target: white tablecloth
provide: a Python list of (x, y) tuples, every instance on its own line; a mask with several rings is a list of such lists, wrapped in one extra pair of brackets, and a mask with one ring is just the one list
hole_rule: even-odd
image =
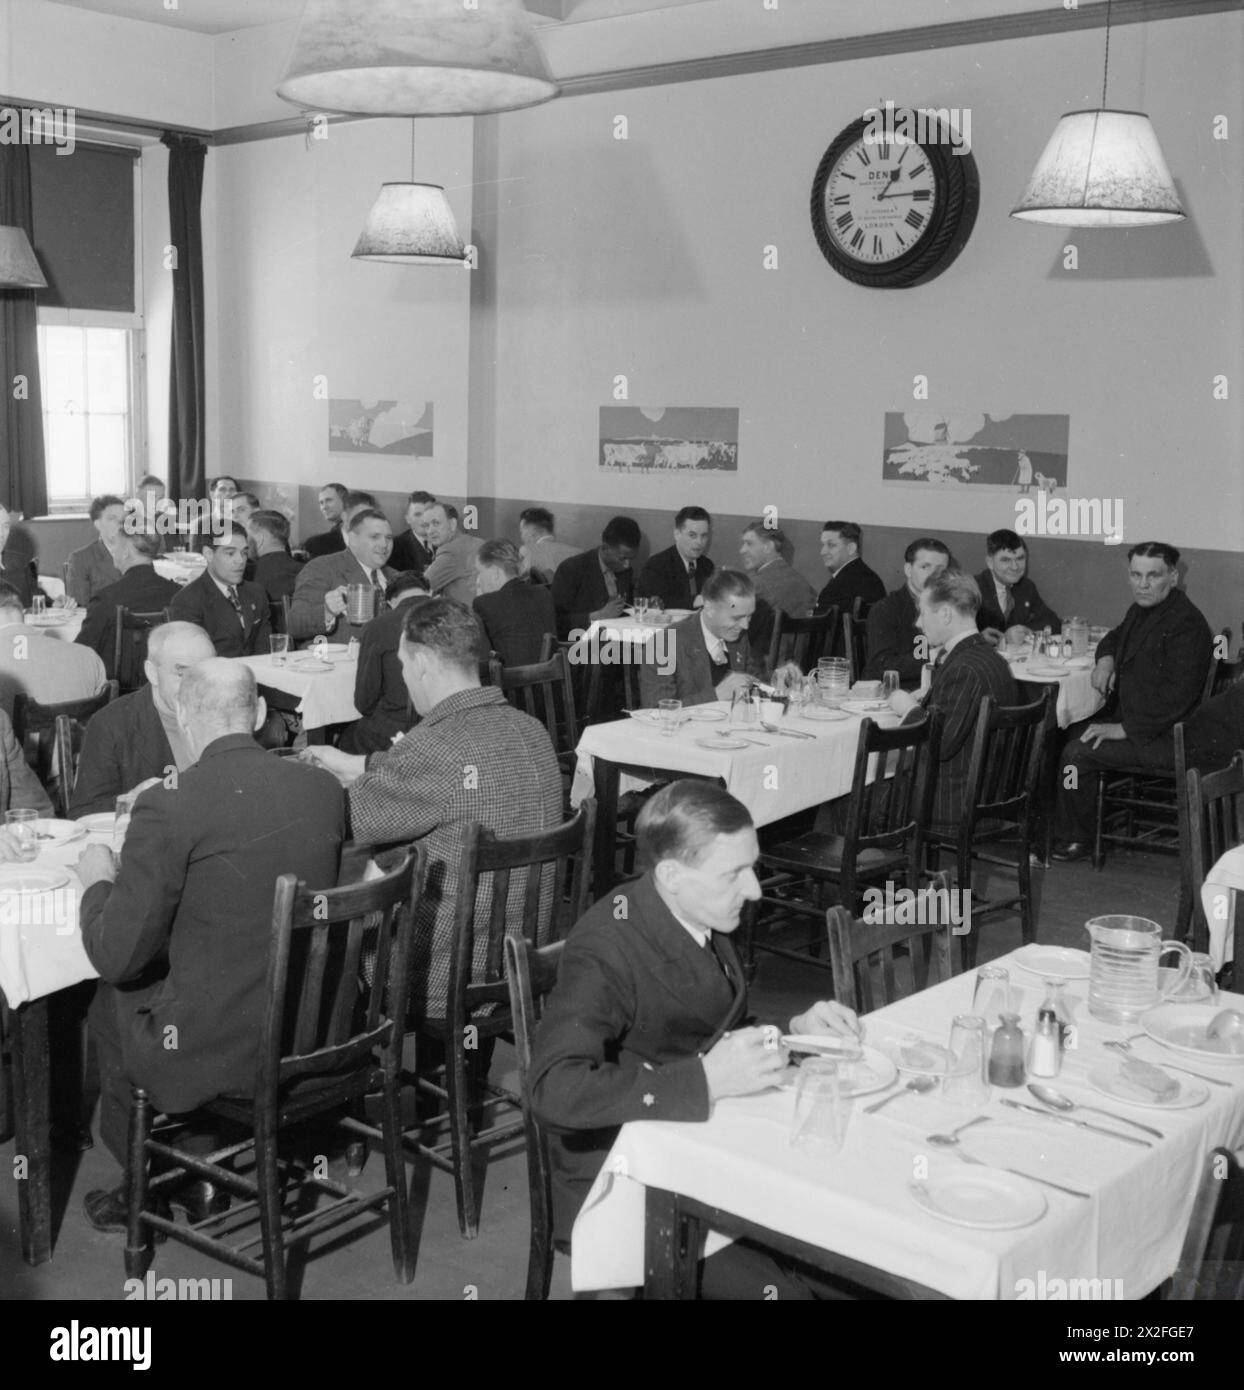
[(353, 701), (358, 660), (334, 660), (332, 672), (309, 672), (295, 670), (292, 663), (312, 653), (291, 653), (290, 662), (282, 666), (275, 666), (270, 655), (240, 658), (252, 669), (258, 682), (299, 698), (298, 712), (306, 729), (314, 729), (334, 724), (353, 722), (361, 717)]
[(82, 627), (86, 611), (80, 608), (70, 613), (64, 621), (53, 621), (49, 622), (35, 621), (33, 615), (28, 613), (25, 618), (25, 624), (43, 634), (71, 643), (75, 641)]
[[(10, 1008), (97, 976), (82, 946), (78, 915), (81, 885), (73, 868), (84, 847), (91, 842), (111, 846), (111, 834), (88, 836), (58, 849), (45, 849), (28, 865), (14, 866), (0, 865), (0, 990)], [(68, 885), (43, 895), (20, 895), (4, 892), (4, 879), (19, 871), (57, 868), (70, 871)]]
[(1237, 846), (1224, 853), (1208, 872), (1202, 888), (1202, 901), (1208, 925), (1210, 949), (1209, 953), (1216, 972), (1233, 959), (1235, 914), (1240, 910), (1241, 894), (1244, 890), (1244, 847)]
[(1064, 729), (1081, 720), (1089, 718), (1103, 706), (1104, 700), (1091, 686), (1092, 668), (1071, 668), (1068, 675), (1063, 677), (1043, 676), (1029, 671), (1027, 658), (1013, 659), (1007, 656), (1015, 681), (1032, 684), (1058, 683), (1057, 709), (1057, 724)]
[(154, 569), (161, 577), (180, 584), (184, 584), (200, 576), (206, 568), (206, 563), (200, 556), (196, 556), (185, 563), (166, 558), (157, 558), (154, 562)]
[[(957, 1298), (1015, 1298), (1032, 1292), (1020, 1281), (1110, 1279), (1112, 1296), (1141, 1297), (1170, 1276), (1176, 1266), (1196, 1190), (1211, 1147), (1244, 1143), (1244, 1063), (1209, 1063), (1180, 1057), (1147, 1040), (1135, 1045), (1139, 1056), (1189, 1065), (1233, 1082), (1232, 1088), (1209, 1086), (1209, 1099), (1194, 1109), (1160, 1111), (1124, 1106), (1093, 1093), (1084, 1079), (1089, 1068), (1112, 1055), (1100, 1042), (1125, 1032), (1099, 1023), (1086, 1013), (1086, 981), (1067, 986), (1079, 1037), (1055, 1085), (1076, 1100), (1116, 1110), (1165, 1132), (1151, 1150), (1001, 1107), (1001, 1096), (1033, 1102), (1028, 1092), (993, 1089), (988, 1123), (962, 1135), (966, 1150), (1092, 1194), (1089, 1201), (1042, 1188), (1049, 1209), (1034, 1225), (992, 1232), (951, 1225), (923, 1212), (908, 1192), (909, 1183), (954, 1172), (962, 1163), (952, 1152), (928, 1144), (926, 1137), (971, 1117), (973, 1111), (954, 1108), (937, 1094), (901, 1096), (876, 1115), (861, 1113), (869, 1099), (855, 1100), (843, 1149), (837, 1156), (788, 1146), (794, 1094), (779, 1091), (719, 1102), (707, 1124), (640, 1122), (625, 1125), (573, 1229), (571, 1279), (576, 1290), (639, 1285), (643, 1279), (645, 1185), (674, 1191)], [(875, 1013), (866, 1019), (866, 1041), (877, 1042), (914, 1033), (945, 1044), (952, 1016), (969, 1009), (975, 977), (970, 973)], [(1016, 968), (1011, 978), (1023, 981), (1022, 1018), (1027, 1029), (1043, 994), (1039, 983)], [(1222, 1007), (1244, 1007), (1244, 997), (1223, 994)]]
[[(725, 720), (702, 722), (688, 717), (675, 734), (666, 738), (657, 726), (642, 719), (625, 719), (587, 727), (580, 739), (571, 801), (575, 806), (594, 792), (593, 757), (661, 771), (723, 778), (728, 791), (746, 805), (756, 824), (762, 826), (850, 792), (862, 715), (852, 715), (842, 721), (820, 722), (788, 716), (782, 724), (814, 736), (814, 741), (790, 738), (751, 728), (736, 730)], [(716, 740), (717, 731), (738, 733), (756, 742), (738, 750), (699, 747), (697, 739)], [(900, 720), (883, 710), (870, 716), (876, 721), (893, 728)], [(622, 777), (620, 792), (647, 784), (638, 779)], [(727, 703), (694, 707), (728, 712)]]

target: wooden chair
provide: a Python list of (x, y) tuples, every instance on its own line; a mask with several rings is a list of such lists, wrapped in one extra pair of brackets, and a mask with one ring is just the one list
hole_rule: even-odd
[(867, 661), (866, 638), (866, 625), (863, 619), (851, 613), (844, 613), (842, 617), (842, 634), (843, 650), (850, 663), (850, 677), (852, 684), (861, 677)]
[(454, 1175), (460, 1231), (465, 1239), (473, 1239), (478, 1233), (482, 1193), (476, 1162), (490, 1146), (516, 1137), (523, 1130), (521, 1119), (481, 1126), (484, 1111), (499, 1102), (517, 1107), (518, 1095), (486, 1081), (494, 1039), (513, 1037), (502, 947), (518, 906), (524, 938), (537, 946), (562, 938), (590, 904), (589, 884), (596, 805), (589, 797), (574, 816), (561, 826), (524, 836), (503, 838), (477, 823), (469, 828), (460, 860), (445, 1017), (420, 1020), (417, 1032), (435, 1041), (444, 1052), (444, 1084), (424, 1074), (416, 1077), (417, 1088), (446, 1108), (427, 1123), (449, 1131), (438, 1143), (425, 1145), (420, 1134), (406, 1136), (407, 1146), (435, 1166)]
[(531, 1092), (531, 1062), (535, 1031), (542, 1015), (542, 1004), (556, 981), (564, 944), (560, 941), (540, 949), (517, 937), (505, 938), (505, 962), (518, 1070), (519, 1093), (527, 1155), (530, 1220), (529, 1253), (525, 1299), (546, 1300), (549, 1294), (554, 1254), (551, 1173), (547, 1138), (534, 1113)]
[(93, 715), (118, 696), (118, 683), (115, 679), (107, 682), (100, 694), (83, 700), (44, 705), (20, 693), (15, 697), (13, 720), (15, 735), (30, 767), (49, 790), (58, 814), (64, 816), (73, 784), (67, 778), (66, 767), (71, 771), (76, 764), (71, 760), (68, 764), (60, 762), (57, 755), (58, 719), (63, 718), (70, 724), (71, 746), (74, 738), (73, 725), (85, 726)]
[[(926, 837), (930, 869), (937, 870), (942, 849), (955, 855), (957, 889), (970, 893), (971, 916), (961, 931), (965, 969), (975, 966), (978, 938), (974, 928), (979, 917), (1018, 909), (1023, 943), (1036, 941), (1032, 899), (1030, 855), (1034, 846), (1042, 769), (1047, 745), (1056, 727), (1057, 686), (1050, 684), (1034, 703), (1016, 706), (999, 706), (989, 697), (982, 698), (976, 724), (965, 787), (962, 819), (953, 831), (930, 827)], [(989, 899), (976, 894), (973, 868), (977, 862), (1016, 871), (1016, 893)], [(1018, 842), (1014, 859), (981, 848), (1004, 839)]]
[(286, 595), (276, 600), (270, 600), (268, 605), (270, 630), (273, 634), (289, 634), (292, 630), (290, 619), (292, 606), (290, 596)]
[(1164, 1298), (1174, 1301), (1210, 1300), (1239, 1302), (1244, 1299), (1244, 1150), (1234, 1151), (1218, 1146), (1207, 1157), (1177, 1269), (1168, 1286), (1163, 1289)]
[[(152, 1237), (157, 1232), (265, 1280), (270, 1301), (290, 1297), (287, 1248), (376, 1209), (387, 1207), (394, 1271), (402, 1284), (414, 1278), (415, 1248), (409, 1228), (406, 1172), (402, 1152), (398, 1092), (415, 907), (425, 884), (426, 846), (405, 849), (397, 866), (376, 881), (314, 892), (288, 874), (276, 880), (262, 1040), (253, 1098), (221, 1097), (196, 1112), (244, 1129), (249, 1137), (203, 1157), (167, 1141), (144, 1089), (133, 1089), (128, 1161), (129, 1224), (125, 1257), (126, 1276), (142, 1278), (152, 1260)], [(377, 1090), (382, 1098), (386, 1184), (375, 1193), (352, 1190), (295, 1159), (281, 1158), (277, 1145), (284, 1133), (309, 1120), (361, 1105), (364, 1096)], [(242, 1200), (227, 1212), (185, 1227), (158, 1213), (156, 1199), (188, 1174), (214, 1183)], [(362, 985), (363, 952), (375, 944), (371, 984)], [(374, 1132), (348, 1116), (338, 1121), (346, 1130)], [(148, 1171), (155, 1157), (172, 1166), (154, 1178)], [(235, 1164), (246, 1155), (253, 1155), (253, 1172), (239, 1172)], [(313, 1201), (322, 1192), (333, 1199), (321, 1209)], [(300, 1201), (292, 1204), (287, 1189), (297, 1186)]]
[(832, 605), (823, 613), (805, 617), (791, 617), (781, 610), (777, 611), (767, 655), (767, 671), (773, 671), (781, 664), (794, 661), (805, 675), (816, 669), (817, 661), (830, 652), (839, 627), (839, 609)]
[(153, 628), (169, 620), (168, 608), (150, 612), (137, 612), (117, 604), (115, 612), (114, 645), (112, 670), (121, 693), (131, 693), (147, 683), (143, 667), (146, 658), (149, 635)]
[[(889, 880), (914, 892), (920, 880), (924, 836), (931, 814), (937, 774), (942, 715), (935, 709), (919, 721), (884, 730), (867, 718), (861, 725), (852, 785), (845, 812), (845, 828), (842, 835), (813, 831), (760, 852), (762, 898), (743, 915), (748, 968), (753, 969), (756, 949), (829, 969), (820, 956), (825, 889), (835, 884), (841, 902), (854, 916), (860, 913), (865, 885)], [(789, 915), (810, 919), (814, 925), (806, 945), (797, 950), (771, 941), (774, 928), (784, 926)], [(760, 913), (767, 907), (773, 913), (764, 939), (759, 938)], [(810, 882), (813, 901), (805, 902), (800, 895)]]
[[(861, 1014), (894, 1002), (900, 996), (894, 967), (900, 956), (908, 962), (913, 993), (956, 975), (956, 953), (952, 948), (952, 932), (957, 916), (948, 873), (942, 872), (920, 891), (913, 914), (925, 920), (914, 923), (894, 924), (876, 912), (857, 922), (845, 907), (830, 908), (826, 915), (835, 1000)], [(879, 1004), (874, 993), (874, 974), (880, 974)]]
[(1186, 831), (1181, 848), (1181, 875), (1186, 885), (1185, 892), (1191, 908), (1192, 949), (1202, 952), (1209, 950), (1209, 929), (1201, 898), (1201, 890), (1210, 869), (1227, 850), (1244, 843), (1244, 754), (1238, 751), (1227, 768), (1205, 774), (1194, 768), (1186, 772)]
[(579, 732), (568, 662), (562, 651), (557, 651), (549, 660), (525, 666), (503, 667), (493, 663), (492, 683), (502, 690), (512, 704), (543, 723), (547, 730), (568, 788), (574, 773)]

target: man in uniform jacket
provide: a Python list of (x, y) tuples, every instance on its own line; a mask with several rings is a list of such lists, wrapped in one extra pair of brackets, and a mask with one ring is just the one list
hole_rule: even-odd
[[(254, 742), (253, 731), (263, 714), (252, 673), (244, 663), (210, 659), (185, 673), (178, 699), (179, 718), (197, 759), (171, 786), (160, 783), (137, 799), (119, 863), (111, 850), (93, 845), (77, 861), (83, 891), (79, 909), (84, 949), (103, 980), (90, 1011), (101, 1078), (100, 1136), (123, 1167), (131, 1084), (147, 1088), (158, 1111), (188, 1113), (220, 1094), (252, 1095), (263, 1029), (274, 887), (279, 875), (292, 873), (314, 890), (335, 886), (345, 828), (344, 793), (331, 777), (295, 761), (274, 759)], [(124, 1188), (87, 1194), (86, 1216), (99, 1229), (117, 1229), (124, 1219), (127, 1197)]]
[(856, 600), (860, 599), (861, 615), (866, 617), (871, 606), (885, 598), (884, 583), (860, 556), (862, 530), (855, 522), (831, 520), (822, 527), (820, 554), (823, 563), (830, 576), (817, 598), (815, 611), (822, 613), (832, 606), (837, 606), (841, 614), (853, 613)]
[(91, 600), (76, 641), (93, 650), (102, 658), (108, 678), (116, 677), (115, 663), (116, 609), (122, 605), (132, 613), (163, 613), (180, 591), (176, 582), (161, 577), (154, 569), (154, 560), (161, 552), (162, 538), (157, 532), (134, 532), (127, 537), (130, 554), (121, 579), (102, 590)]
[[(531, 1075), (534, 1110), (550, 1136), (555, 1236), (565, 1240), (622, 1124), (650, 1120), (701, 1122), (709, 1119), (716, 1099), (760, 1091), (774, 1084), (786, 1063), (773, 1031), (747, 1025), (747, 983), (731, 939), (745, 903), (761, 897), (753, 866), (760, 850), (751, 817), (740, 802), (712, 783), (684, 779), (664, 788), (646, 803), (637, 823), (638, 853), (644, 876), (602, 899), (571, 929), (535, 1041)], [(784, 1024), (782, 1032), (858, 1036), (856, 1016), (836, 1003), (822, 1002)], [(806, 1297), (808, 1288), (768, 1259), (784, 1292)], [(744, 1246), (745, 1280), (767, 1256)], [(729, 1251), (706, 1262), (702, 1291), (708, 1296), (713, 1262), (735, 1263)], [(761, 1297), (767, 1279), (758, 1278), (744, 1296)]]
[(509, 540), (499, 539), (484, 543), (476, 555), (479, 592), (473, 603), (473, 610), (480, 624), (486, 647), (496, 653), (504, 667), (538, 663), (546, 636), (556, 636), (556, 621), (553, 600), (547, 586), (530, 583), (522, 573), (522, 559), (517, 546)]
[(94, 813), (114, 811), (116, 798), (151, 780), (167, 778), (172, 768), (183, 772), (195, 759), (177, 720), (177, 700), (182, 678), (189, 668), (212, 658), (216, 652), (208, 634), (196, 624), (170, 621), (151, 630), (144, 670), (148, 683), (134, 693), (117, 698), (95, 714), (87, 724), (70, 805), (70, 816), (75, 819)]
[(950, 563), (949, 548), (939, 540), (923, 537), (911, 543), (905, 550), (905, 584), (874, 605), (867, 617), (867, 656), (862, 679), (880, 680), (886, 670), (897, 670), (901, 688), (910, 689), (920, 685), (925, 658), (923, 654), (927, 644), (921, 637), (917, 625), (919, 595), (928, 577)]
[(552, 590), (559, 638), (568, 638), (574, 632), (583, 633), (595, 619), (620, 617), (634, 596), (634, 576), (631, 565), (639, 549), (642, 537), (638, 524), (627, 516), (615, 516), (603, 529), (600, 546), (562, 560), (553, 577)]
[(362, 625), (349, 622), (347, 588), (351, 585), (369, 585), (375, 590), (377, 614), (383, 610), (384, 593), (395, 572), (387, 565), (392, 549), (391, 527), (383, 513), (371, 508), (362, 508), (352, 515), (346, 529), (347, 547), (344, 551), (312, 559), (303, 568), (296, 581), (291, 609), (291, 635), (301, 642), (324, 634), (332, 642), (344, 643), (361, 635)]
[(1174, 725), (1192, 714), (1201, 701), (1213, 651), (1213, 637), (1205, 618), (1178, 587), (1179, 551), (1163, 542), (1142, 542), (1129, 551), (1129, 581), (1134, 599), (1121, 623), (1098, 644), (1091, 684), (1108, 700), (1107, 707), (1091, 720), (1071, 727), (1063, 752), (1056, 817), (1055, 859), (1072, 860), (1088, 857), (1094, 826), (1097, 783), (1101, 771), (1125, 766), (1164, 772), (1174, 769)]
[(1052, 633), (1061, 633), (1061, 619), (1042, 599), (1033, 581), (1027, 575), (1028, 556), (1026, 543), (1016, 532), (999, 529), (986, 538), (987, 568), (975, 577), (983, 598), (977, 618), (978, 626), (995, 645), (1010, 628), (1021, 626), (1038, 633), (1048, 627)]
[(703, 507), (687, 506), (676, 513), (672, 546), (653, 555), (643, 567), (635, 586), (636, 597), (658, 598), (666, 610), (698, 608), (703, 601), (703, 587), (714, 570), (714, 563), (706, 553), (711, 543), (711, 516)]
[(409, 607), (428, 598), (426, 580), (416, 572), (395, 575), (386, 592), (386, 609), (363, 629), (359, 648), (354, 695), (354, 704), (361, 717), (342, 732), (337, 746), (345, 753), (357, 755), (383, 751), (391, 747), (398, 735), (404, 735), (417, 721), (403, 675), (399, 652), (401, 637)]
[(185, 585), (168, 606), (170, 618), (175, 621), (192, 622), (203, 628), (212, 640), (218, 656), (230, 658), (268, 654), (270, 625), (267, 595), (259, 585), (243, 578), (249, 552), (246, 531), (240, 526), (229, 522), (220, 534), (204, 536), (201, 549), (207, 560), (206, 569), (198, 578)]
[(997, 705), (1011, 706), (1019, 703), (1018, 690), (1006, 660), (977, 632), (976, 619), (981, 594), (975, 580), (960, 571), (946, 570), (935, 573), (920, 592), (919, 625), (936, 654), (929, 692), (920, 700), (901, 689), (890, 698), (893, 710), (908, 718), (921, 709), (941, 711), (942, 719), (938, 771), (932, 822), (937, 830), (953, 834), (965, 810), (965, 791), (974, 735), (982, 698), (991, 697)]

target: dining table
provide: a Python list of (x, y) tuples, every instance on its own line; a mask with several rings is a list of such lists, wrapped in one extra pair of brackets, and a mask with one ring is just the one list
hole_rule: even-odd
[(1092, 717), (1104, 706), (1104, 699), (1091, 685), (1093, 658), (1088, 655), (1063, 659), (1046, 659), (1032, 656), (1022, 649), (1002, 648), (1002, 654), (1007, 660), (1016, 682), (1033, 688), (1028, 698), (1036, 699), (1042, 686), (1057, 685), (1056, 717), (1059, 728), (1065, 729), (1073, 724)]
[[(1072, 1026), (1060, 1074), (1050, 1084), (1076, 1105), (1104, 1109), (1056, 1113), (1026, 1089), (992, 1086), (987, 1101), (965, 1106), (944, 1097), (940, 1080), (926, 1093), (899, 1088), (916, 1072), (893, 1065), (932, 1046), (945, 1050), (953, 1018), (972, 1010), (975, 974), (958, 975), (864, 1016), (864, 1092), (850, 1099), (842, 1147), (792, 1147), (793, 1092), (789, 1083), (752, 1096), (719, 1100), (705, 1124), (643, 1121), (623, 1125), (574, 1226), (571, 1281), (576, 1291), (644, 1285), (650, 1297), (694, 1297), (696, 1260), (739, 1237), (754, 1238), (888, 1296), (1000, 1300), (1066, 1297), (1141, 1298), (1173, 1275), (1210, 1150), (1244, 1143), (1244, 1060), (1185, 1055), (1152, 1038), (1142, 1023), (1122, 1027), (1101, 1022), (1087, 1011), (1088, 954), (1055, 947), (1054, 967), (1074, 975), (1063, 988)], [(1122, 1055), (1104, 1044), (1137, 1036), (1132, 1053), (1181, 1083), (1173, 1100), (1163, 1108), (1118, 1099)], [(1016, 1008), (1029, 1031), (1044, 992), (1043, 979), (1019, 963), (1045, 948), (1032, 944), (991, 963), (1008, 969)], [(929, 1142), (972, 1120), (953, 1146)], [(1217, 1007), (1244, 1009), (1244, 996), (1222, 993)], [(866, 1107), (891, 1094), (894, 1100), (872, 1114)]]
[(621, 719), (588, 726), (580, 736), (570, 802), (576, 807), (590, 795), (597, 799), (594, 881), (598, 897), (613, 884), (617, 809), (620, 796), (674, 775), (716, 780), (745, 805), (759, 827), (846, 794), (851, 788), (861, 724), (866, 717), (891, 728), (900, 722), (881, 699), (847, 700), (833, 709), (816, 702), (778, 718), (771, 733), (756, 722), (743, 726), (731, 722), (731, 706), (722, 700), (685, 708), (677, 728), (664, 733), (657, 710), (641, 710)]
[(323, 658), (319, 657), (314, 646), (289, 653), (284, 663), (277, 663), (271, 654), (238, 658), (252, 668), (258, 684), (298, 698), (296, 710), (307, 732), (358, 720), (361, 716), (353, 701), (357, 671), (357, 649), (350, 651), (345, 644), (331, 644), (323, 648)]
[(75, 642), (82, 628), (85, 617), (85, 609), (80, 606), (67, 612), (64, 608), (54, 609), (49, 606), (42, 615), (27, 612), (24, 619), (25, 625), (44, 635), (71, 643)]
[[(91, 844), (113, 845), (113, 827), (101, 817), (99, 831), (80, 822), (71, 829), (66, 822), (40, 822), (40, 828), (74, 837), (40, 849), (35, 860), (27, 864), (0, 864), (0, 992), (9, 1010), (14, 1101), (15, 1152), (26, 1159), (26, 1175), (17, 1183), (18, 1219), (22, 1257), (32, 1266), (49, 1260), (52, 1253), (49, 1026), (49, 1001), (52, 994), (98, 976), (83, 948), (78, 913), (82, 885), (74, 868), (84, 847)], [(51, 885), (42, 891), (21, 891), (38, 887), (42, 877)]]

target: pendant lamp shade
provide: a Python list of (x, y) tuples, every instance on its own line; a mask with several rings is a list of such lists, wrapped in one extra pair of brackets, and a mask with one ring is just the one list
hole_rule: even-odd
[(1153, 225), (1182, 219), (1185, 215), (1150, 120), (1144, 113), (1099, 109), (1063, 114), (1011, 215), (1019, 219), (1075, 227), (1124, 227)]
[(47, 287), (47, 282), (41, 271), (26, 233), (20, 228), (12, 226), (0, 226), (0, 289), (41, 289)]
[(470, 7), (462, 0), (309, 0), (278, 95), (288, 102), (320, 111), (359, 115), (460, 115), (509, 110), (545, 102), (558, 94), (522, 0), (477, 0)]
[(352, 255), (354, 259), (410, 264), (463, 264), (465, 249), (442, 186), (419, 183), (385, 183), (370, 212)]

